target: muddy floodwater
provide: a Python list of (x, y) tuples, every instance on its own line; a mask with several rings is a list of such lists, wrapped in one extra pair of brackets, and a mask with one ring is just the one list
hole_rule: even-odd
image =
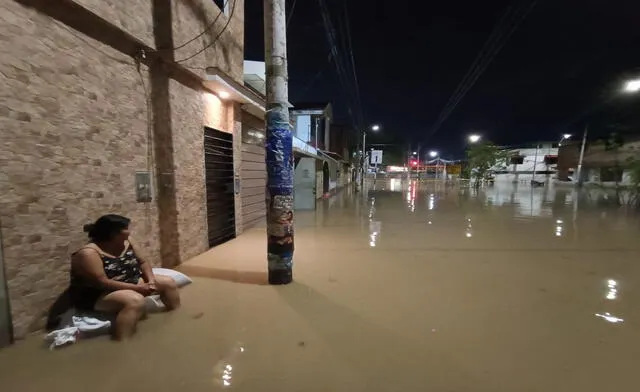
[(317, 211), (296, 213), (295, 283), (279, 288), (265, 285), (266, 243), (263, 229), (256, 229), (185, 264), (183, 270), (193, 276), (195, 283), (182, 290), (183, 308), (173, 314), (156, 314), (141, 323), (136, 338), (127, 344), (114, 344), (106, 338), (88, 339), (58, 351), (47, 351), (39, 334), (0, 351), (0, 386), (1, 391), (155, 391), (367, 391), (571, 392), (640, 390), (640, 222), (634, 213), (595, 205), (568, 188), (499, 185), (477, 192), (437, 182), (421, 183), (396, 180), (379, 180), (364, 193), (345, 192), (319, 204)]

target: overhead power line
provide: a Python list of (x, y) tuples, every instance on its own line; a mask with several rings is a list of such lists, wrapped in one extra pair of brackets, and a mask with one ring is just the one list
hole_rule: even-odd
[(229, 0), (226, 0), (221, 11), (211, 23), (207, 25), (207, 27), (200, 33), (191, 39), (187, 41), (182, 44), (168, 50), (177, 50), (182, 48), (186, 46), (197, 39), (201, 37), (207, 33), (214, 27), (216, 23), (224, 12), (224, 10), (228, 6)]
[(347, 1), (343, 1), (346, 35), (347, 37), (348, 47), (355, 87), (357, 103), (356, 103), (359, 110), (359, 121), (361, 122), (360, 126), (364, 125), (364, 116), (361, 98), (360, 89), (357, 73), (354, 57), (350, 24), (347, 3)]
[(289, 25), (293, 16), (296, 7), (297, 1), (298, 0), (293, 0), (293, 3), (287, 19), (286, 25), (287, 29)]
[(303, 89), (300, 90), (300, 94), (301, 96), (305, 94), (313, 85), (317, 80), (325, 71), (330, 64), (332, 60), (332, 55), (330, 51), (328, 54), (326, 63), (323, 64), (322, 68), (311, 78), (308, 81), (305, 85)]
[(438, 117), (431, 130), (428, 137), (433, 136), (476, 82), (519, 26), (531, 11), (535, 5), (536, 1), (525, 0), (516, 7), (510, 6), (492, 32), (480, 51), (469, 69), (461, 81)]
[(227, 29), (234, 15), (236, 6), (238, 0), (234, 0), (233, 3), (232, 8), (225, 24), (218, 34), (214, 38), (211, 42), (206, 45), (200, 50), (193, 54), (183, 59), (174, 61), (177, 63), (179, 63), (187, 61), (202, 53), (209, 48), (213, 46)]
[[(347, 96), (347, 105), (350, 118), (355, 129), (362, 129), (362, 111), (358, 102), (357, 93), (353, 91), (354, 88), (349, 81), (349, 76), (350, 72), (345, 71), (347, 67), (343, 64), (342, 49), (337, 43), (336, 34), (325, 0), (318, 0), (321, 12), (325, 31), (338, 77)], [(354, 111), (354, 105), (355, 107), (357, 111)]]

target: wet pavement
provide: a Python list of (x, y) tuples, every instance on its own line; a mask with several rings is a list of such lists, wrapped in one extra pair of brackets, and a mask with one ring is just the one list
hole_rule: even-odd
[(295, 284), (282, 287), (266, 286), (265, 236), (260, 228), (187, 263), (182, 269), (195, 277), (195, 283), (183, 289), (183, 308), (172, 314), (153, 315), (141, 323), (137, 337), (128, 344), (113, 344), (105, 338), (88, 340), (55, 352), (48, 352), (37, 336), (0, 352), (0, 386), (6, 391), (113, 391), (117, 390), (156, 391), (397, 391), (639, 391), (637, 365), (640, 355), (640, 222), (637, 217), (617, 210), (597, 208), (582, 200), (570, 189), (517, 187), (499, 184), (478, 193), (437, 182), (422, 183), (393, 180), (376, 182), (375, 188), (357, 196), (347, 191), (321, 204), (316, 212), (299, 212), (296, 216)]

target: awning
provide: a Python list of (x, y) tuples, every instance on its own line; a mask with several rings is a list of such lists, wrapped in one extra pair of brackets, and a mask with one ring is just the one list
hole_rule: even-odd
[[(236, 102), (244, 104), (242, 108), (249, 113), (260, 118), (264, 118), (266, 103), (264, 98), (250, 89), (230, 78), (216, 67), (208, 67), (206, 70), (206, 79), (203, 83), (210, 89), (219, 94), (220, 98), (226, 99), (230, 99)], [(227, 98), (220, 95), (227, 95)]]

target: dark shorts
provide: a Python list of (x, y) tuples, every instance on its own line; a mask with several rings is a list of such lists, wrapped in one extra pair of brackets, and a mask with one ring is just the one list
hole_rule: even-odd
[(91, 311), (95, 310), (95, 305), (102, 296), (106, 294), (106, 292), (102, 290), (90, 287), (75, 287), (71, 286), (69, 292), (72, 304), (77, 310)]

